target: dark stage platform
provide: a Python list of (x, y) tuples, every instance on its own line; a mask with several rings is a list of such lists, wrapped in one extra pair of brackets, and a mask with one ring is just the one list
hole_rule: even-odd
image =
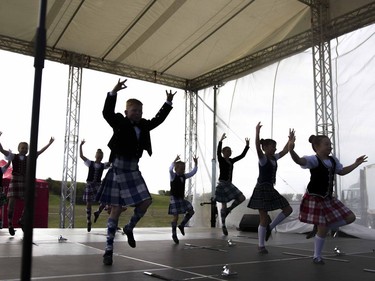
[[(375, 280), (375, 240), (367, 240), (349, 237), (327, 238), (325, 248), (325, 265), (312, 264), (313, 239), (307, 240), (303, 234), (294, 234), (275, 232), (266, 244), (269, 253), (263, 256), (257, 253), (257, 234), (253, 232), (241, 232), (231, 228), (227, 237), (223, 236), (220, 228), (202, 228), (188, 227), (185, 236), (179, 235), (180, 244), (176, 245), (172, 240), (170, 228), (136, 228), (134, 234), (138, 246), (133, 249), (128, 246), (126, 237), (119, 232), (115, 238), (114, 261), (112, 266), (103, 265), (102, 258), (106, 237), (105, 228), (95, 228), (89, 233), (84, 229), (34, 229), (34, 238), (32, 272), (32, 280), (48, 280), (91, 281), (104, 280), (108, 281), (127, 280), (153, 281), (162, 280), (233, 280), (238, 281), (293, 280), (331, 280), (349, 281), (356, 280)], [(22, 231), (18, 230), (14, 237), (10, 237), (7, 229), (1, 229), (0, 234), (0, 280), (19, 280), (21, 275)], [(59, 235), (67, 239), (64, 243), (58, 241)], [(225, 265), (228, 270), (223, 270)]]

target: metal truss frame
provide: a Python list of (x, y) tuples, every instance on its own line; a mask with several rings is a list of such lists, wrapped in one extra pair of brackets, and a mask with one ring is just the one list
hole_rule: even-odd
[[(185, 94), (185, 146), (184, 157), (187, 162), (187, 170), (190, 171), (193, 169), (193, 165), (194, 163), (193, 159), (197, 154), (197, 130), (198, 108), (198, 96), (197, 92), (190, 91), (186, 91)], [(196, 183), (195, 177), (190, 177), (187, 182), (187, 189), (185, 193), (186, 197), (191, 201), (195, 200), (194, 196), (195, 191)]]
[(79, 138), (79, 126), (80, 114), (81, 96), (82, 74), (82, 67), (70, 65), (69, 70), (68, 95), (67, 100), (66, 126), (65, 130), (64, 153), (64, 158), (62, 179), (61, 186), (60, 211), (60, 228), (74, 228), (75, 208), (76, 197), (77, 177), (78, 142)]
[[(61, 190), (60, 219), (60, 228), (74, 228), (74, 209), (75, 201), (79, 122), (81, 96), (82, 68), (86, 68), (182, 89), (186, 90), (185, 148), (185, 158), (191, 160), (197, 148), (197, 91), (209, 87), (215, 87), (225, 82), (248, 74), (284, 58), (291, 56), (312, 47), (313, 51), (316, 112), (316, 127), (317, 133), (328, 134), (334, 144), (334, 129), (331, 76), (330, 53), (329, 40), (374, 23), (375, 19), (375, 1), (358, 9), (332, 20), (328, 20), (328, 0), (298, 0), (311, 7), (313, 20), (311, 30), (302, 33), (224, 66), (191, 80), (160, 73), (124, 64), (116, 63), (85, 55), (54, 48), (46, 47), (45, 59), (70, 65), (67, 106), (63, 174)], [(0, 35), (0, 49), (30, 56), (34, 56), (34, 43), (20, 40)], [(188, 194), (191, 194), (195, 184), (192, 180), (188, 182)]]
[[(140, 68), (129, 65), (111, 62), (98, 58), (66, 51), (61, 49), (47, 47), (45, 58), (48, 60), (73, 65), (70, 60), (71, 56), (76, 58), (80, 57), (79, 61), (86, 61), (83, 67), (104, 72), (159, 84), (181, 89), (195, 91), (221, 84), (229, 80), (246, 75), (286, 57), (299, 53), (313, 46), (314, 42), (312, 29), (302, 33), (231, 63), (191, 80), (187, 80), (179, 77)], [(375, 23), (375, 1), (371, 3), (327, 22), (326, 35), (326, 39), (332, 39), (347, 33), (369, 25)], [(34, 56), (34, 43), (20, 40), (4, 36), (0, 36), (0, 49), (31, 56)], [(310, 6), (322, 2), (317, 0), (298, 0)]]

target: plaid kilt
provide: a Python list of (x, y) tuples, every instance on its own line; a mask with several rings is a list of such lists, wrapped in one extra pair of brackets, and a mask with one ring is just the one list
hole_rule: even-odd
[(141, 173), (138, 168), (138, 159), (133, 159), (129, 160), (122, 157), (117, 157), (113, 163), (113, 167), (109, 169), (104, 179), (98, 195), (100, 196), (98, 201), (102, 204), (114, 206), (135, 206), (148, 199), (152, 199)]
[(252, 195), (250, 199), (247, 207), (253, 209), (258, 209), (266, 211), (271, 211), (284, 208), (290, 205), (288, 201), (274, 188), (273, 184), (267, 183), (257, 184), (254, 189)]
[(13, 197), (17, 198), (24, 199), (25, 181), (25, 176), (21, 175), (12, 175), (11, 181), (10, 181), (8, 190), (7, 195), (8, 198)]
[(96, 196), (101, 186), (101, 183), (99, 182), (87, 182), (85, 186), (84, 192), (83, 195), (83, 201), (86, 202), (91, 203), (96, 202)]
[(336, 198), (325, 197), (325, 198), (318, 196), (305, 193), (303, 197), (300, 205), (300, 209), (299, 220), (302, 222), (311, 224), (318, 225), (328, 226), (335, 222), (343, 220), (350, 214), (351, 214), (351, 210), (347, 207), (339, 200)]
[(239, 197), (242, 193), (239, 189), (230, 182), (226, 181), (219, 181), (217, 187), (216, 185), (215, 197), (215, 201), (223, 203), (226, 203)]
[(193, 207), (191, 203), (187, 200), (183, 198), (178, 198), (174, 196), (170, 196), (170, 202), (168, 212), (169, 215), (173, 215), (184, 214), (193, 210)]

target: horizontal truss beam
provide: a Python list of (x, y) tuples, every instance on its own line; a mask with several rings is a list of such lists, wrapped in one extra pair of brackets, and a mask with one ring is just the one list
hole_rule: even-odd
[[(195, 91), (221, 84), (227, 81), (246, 75), (275, 62), (303, 51), (311, 47), (319, 42), (314, 43), (311, 30), (302, 33), (231, 63), (191, 80), (187, 80), (183, 78), (159, 73), (145, 69), (88, 56), (84, 54), (79, 54), (59, 49), (47, 47), (45, 59), (74, 66), (81, 67), (135, 79), (190, 91)], [(325, 38), (326, 40), (330, 40), (363, 27), (373, 24), (375, 21), (375, 0), (374, 2), (330, 21)], [(34, 56), (34, 43), (0, 35), (0, 49), (25, 55)]]

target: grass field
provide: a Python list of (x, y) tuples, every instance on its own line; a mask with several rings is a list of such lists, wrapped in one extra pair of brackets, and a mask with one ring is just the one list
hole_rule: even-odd
[[(156, 195), (152, 194), (153, 201), (146, 214), (138, 224), (139, 227), (165, 227), (169, 226), (172, 218), (168, 214), (169, 196)], [(49, 204), (48, 227), (51, 228), (60, 228), (60, 196), (50, 193), (49, 198)], [(74, 228), (86, 228), (86, 205), (76, 204), (74, 212)], [(103, 211), (97, 222), (92, 224), (92, 228), (102, 228), (106, 226), (108, 215), (105, 211)], [(120, 216), (119, 226), (124, 226), (129, 221), (130, 217), (133, 213), (133, 208), (130, 208)], [(97, 210), (97, 205), (93, 206), (93, 211)], [(93, 222), (93, 215), (92, 220)]]

